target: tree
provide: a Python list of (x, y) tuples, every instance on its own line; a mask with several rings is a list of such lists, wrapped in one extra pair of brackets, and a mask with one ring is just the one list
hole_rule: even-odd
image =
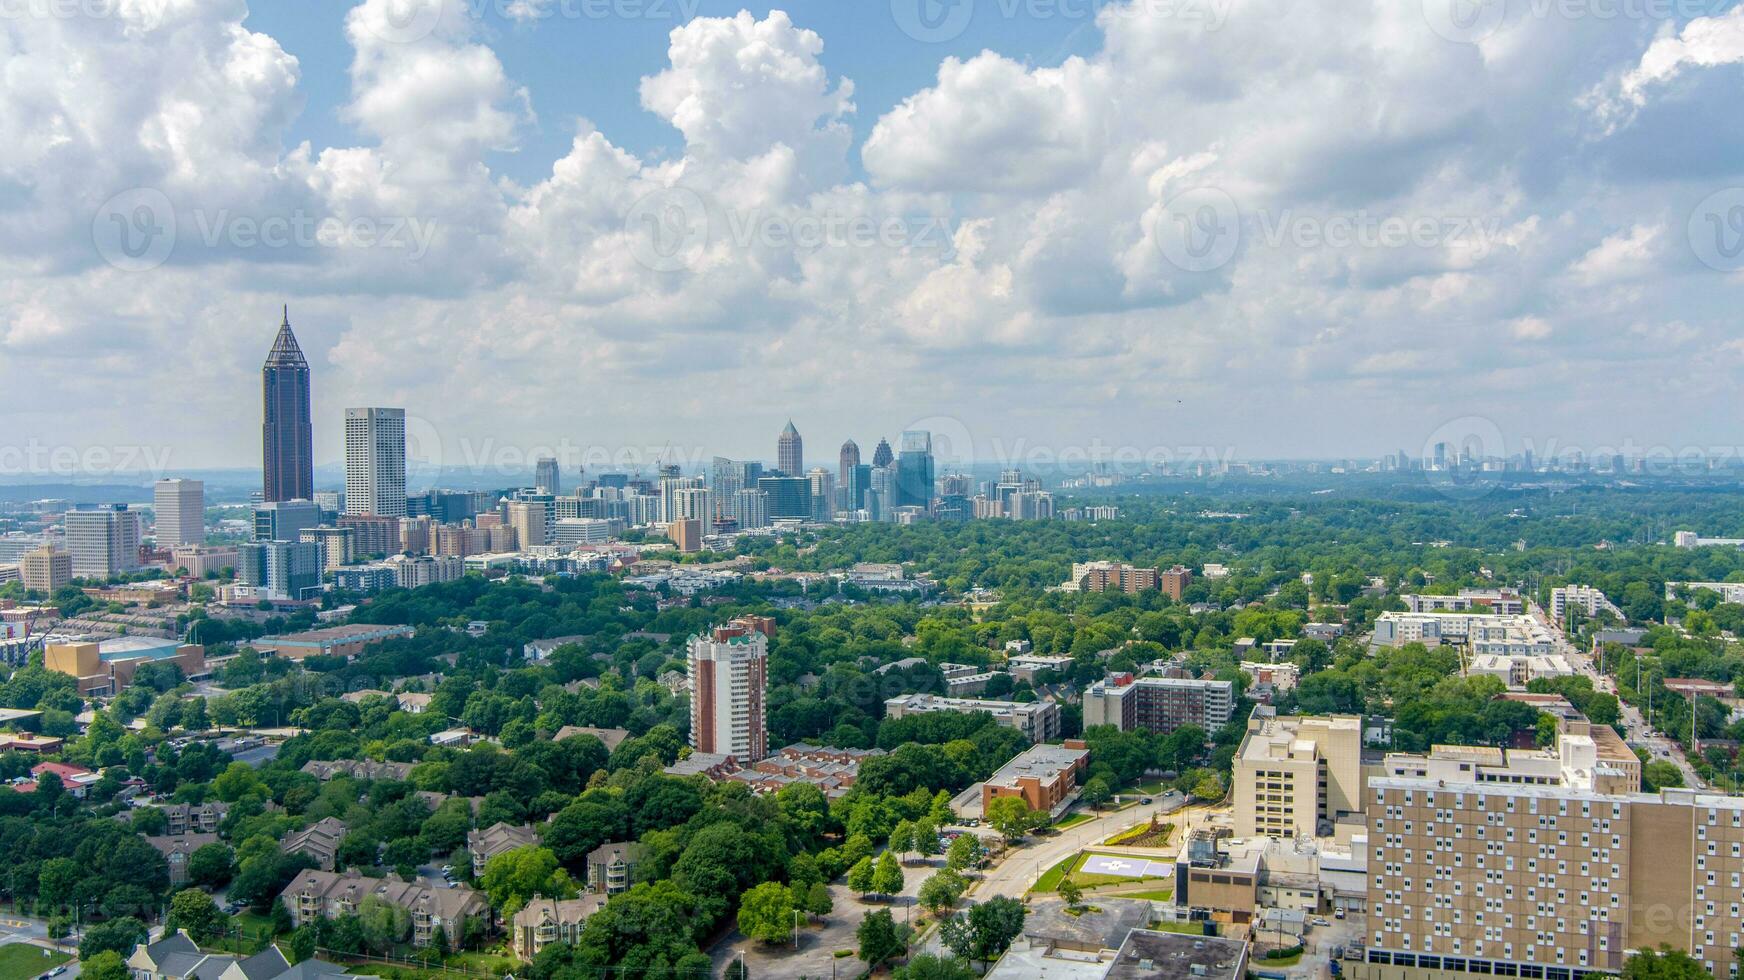
[(879, 857), (874, 867), (872, 882), (872, 891), (885, 896), (893, 896), (899, 893), (903, 887), (904, 879), (901, 869), (891, 852), (886, 850)]
[(1192, 795), (1205, 800), (1214, 800), (1221, 799), (1225, 792), (1225, 787), (1221, 776), (1214, 771), (1206, 770), (1194, 785), (1192, 789)]
[(215, 889), (229, 882), (233, 874), (233, 853), (227, 845), (216, 842), (197, 848), (189, 857), (187, 871), (190, 882), (203, 887)]
[(286, 945), (287, 958), (294, 964), (313, 958), (317, 948), (317, 928), (311, 924), (293, 930)]
[(858, 895), (864, 896), (874, 891), (874, 873), (872, 860), (868, 857), (863, 857), (849, 869), (846, 880), (848, 887)]
[(1000, 956), (1021, 932), (1027, 910), (1018, 900), (997, 896), (941, 923), (941, 941), (959, 957), (973, 961), (990, 962)]
[(958, 872), (979, 867), (984, 857), (984, 849), (979, 837), (971, 833), (963, 833), (953, 840), (947, 851), (946, 858), (946, 869)]
[(940, 850), (940, 842), (936, 825), (928, 819), (923, 818), (915, 823), (912, 834), (913, 840), (912, 850), (924, 858), (938, 854)]
[(227, 919), (210, 896), (200, 890), (190, 888), (177, 892), (171, 901), (164, 931), (169, 934), (182, 929), (187, 930), (196, 943), (207, 943), (221, 935), (228, 924)]
[(1100, 776), (1089, 779), (1082, 793), (1082, 799), (1094, 809), (1099, 809), (1112, 798), (1112, 792), (1106, 779)]
[(919, 903), (937, 914), (953, 908), (967, 887), (967, 881), (953, 871), (943, 870), (929, 877), (920, 887), (918, 897)]
[(899, 854), (905, 854), (914, 849), (915, 837), (915, 827), (909, 820), (900, 820), (891, 831), (887, 843), (888, 849)]
[(559, 899), (573, 897), (576, 893), (576, 886), (567, 874), (559, 868), (557, 858), (549, 848), (525, 846), (493, 856), (486, 864), (481, 884), (493, 905), (501, 910), (505, 916), (511, 916), (535, 896), (540, 895)]
[(1675, 788), (1683, 786), (1683, 773), (1674, 763), (1664, 760), (1655, 760), (1644, 764), (1643, 773), (1644, 790), (1652, 792), (1660, 788)]
[(821, 882), (813, 882), (809, 887), (806, 894), (804, 903), (805, 911), (812, 916), (820, 918), (829, 914), (833, 909), (833, 899), (827, 886)]
[(902, 953), (906, 948), (906, 938), (901, 928), (895, 922), (889, 909), (880, 909), (865, 916), (857, 931), (860, 958), (868, 964), (869, 968), (876, 969), (890, 959)]
[(81, 966), (81, 977), (91, 980), (129, 980), (130, 972), (120, 953), (113, 950), (104, 950), (84, 961)]
[(1058, 893), (1066, 903), (1068, 907), (1074, 908), (1078, 906), (1082, 899), (1082, 888), (1069, 876), (1062, 879), (1058, 887)]
[(745, 892), (741, 899), (737, 917), (738, 929), (747, 936), (770, 943), (780, 943), (790, 938), (794, 929), (798, 904), (790, 887), (777, 882), (765, 882)]
[(1023, 798), (1015, 796), (1001, 796), (991, 801), (986, 808), (987, 821), (1009, 841), (1017, 841), (1037, 826), (1038, 811), (1033, 810)]
[(1668, 945), (1663, 945), (1657, 950), (1649, 948), (1640, 950), (1626, 960), (1622, 974), (1623, 980), (1707, 980), (1713, 976), (1696, 960), (1683, 951), (1674, 949)]
[(105, 922), (94, 924), (85, 929), (79, 948), (79, 958), (86, 961), (105, 951), (130, 954), (135, 946), (147, 940), (147, 929), (140, 920), (129, 916), (125, 916)]

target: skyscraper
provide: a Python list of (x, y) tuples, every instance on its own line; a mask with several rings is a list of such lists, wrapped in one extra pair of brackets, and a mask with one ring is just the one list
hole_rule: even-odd
[(165, 549), (178, 545), (204, 543), (204, 501), (202, 481), (179, 479), (158, 480), (154, 486), (155, 540), (157, 549)]
[(884, 468), (889, 466), (893, 461), (895, 457), (887, 440), (881, 438), (874, 452), (871, 465), (875, 468)]
[(849, 486), (853, 481), (853, 471), (860, 463), (861, 456), (859, 446), (851, 438), (841, 446), (839, 457), (838, 483), (842, 486)]
[(345, 418), (346, 514), (351, 515), (369, 515), (401, 518), (406, 513), (406, 454), (404, 409), (396, 408), (347, 408)]
[(561, 494), (559, 465), (557, 459), (549, 457), (544, 457), (537, 460), (536, 465), (536, 486), (555, 496)]
[(895, 488), (895, 506), (913, 506), (926, 507), (931, 503), (934, 487), (934, 460), (932, 455), (931, 434), (925, 431), (911, 430), (903, 433), (901, 440), (902, 450), (897, 462), (897, 484)]
[(268, 502), (311, 498), (313, 493), (312, 435), (310, 401), (310, 374), (307, 362), (289, 325), (287, 305), (281, 325), (263, 368), (263, 500)]
[(139, 515), (119, 503), (96, 510), (67, 512), (64, 517), (66, 545), (71, 557), (71, 574), (76, 577), (101, 579), (140, 568), (139, 554), (140, 536)]
[(758, 488), (766, 493), (766, 515), (768, 519), (785, 518), (796, 518), (805, 519), (811, 517), (811, 481), (803, 476), (764, 476), (759, 479)]
[(767, 733), (765, 724), (767, 641), (765, 633), (735, 622), (712, 630), (712, 634), (692, 636), (688, 644), (688, 663), (691, 692), (690, 742), (695, 751), (733, 755), (741, 765), (751, 765), (767, 756)]
[(778, 439), (777, 466), (787, 476), (803, 476), (803, 440), (790, 419)]

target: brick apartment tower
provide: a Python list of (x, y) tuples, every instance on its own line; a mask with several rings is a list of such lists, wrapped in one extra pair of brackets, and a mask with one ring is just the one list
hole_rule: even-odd
[(687, 649), (691, 687), (691, 744), (695, 751), (731, 755), (743, 766), (767, 757), (766, 700), (768, 641), (774, 632), (774, 621), (765, 617), (744, 617), (715, 628), (710, 635), (692, 636)]

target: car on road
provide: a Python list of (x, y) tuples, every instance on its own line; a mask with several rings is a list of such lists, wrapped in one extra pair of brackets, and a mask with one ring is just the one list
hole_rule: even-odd
[(1149, 797), (1145, 797), (1140, 800), (1140, 805), (1149, 805), (1154, 801)]

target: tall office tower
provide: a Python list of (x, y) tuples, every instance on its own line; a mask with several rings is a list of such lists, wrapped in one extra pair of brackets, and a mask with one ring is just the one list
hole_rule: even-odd
[(841, 448), (839, 458), (838, 484), (843, 487), (849, 487), (853, 481), (853, 471), (860, 463), (860, 451), (858, 445), (850, 438)]
[(254, 507), (254, 541), (299, 541), (300, 531), (323, 524), (322, 510), (317, 504), (307, 500), (288, 500), (264, 503)]
[(536, 486), (540, 488), (545, 492), (554, 495), (561, 495), (559, 464), (557, 459), (549, 457), (537, 459), (536, 466)]
[(874, 452), (871, 465), (875, 468), (886, 468), (893, 462), (895, 457), (887, 440), (881, 438)]
[(759, 479), (758, 488), (767, 494), (767, 515), (769, 519), (786, 518), (808, 519), (811, 515), (811, 481), (803, 476), (784, 476), (776, 477), (766, 476)]
[(768, 494), (764, 490), (753, 488), (747, 488), (736, 491), (732, 497), (732, 516), (740, 530), (769, 527), (768, 502)]
[(870, 489), (873, 469), (869, 464), (861, 463), (853, 466), (848, 475), (848, 481), (843, 488), (848, 509), (856, 511), (865, 507), (866, 492)]
[(507, 503), (507, 525), (514, 529), (517, 548), (523, 551), (531, 547), (543, 546), (550, 543), (548, 525), (554, 522), (548, 520), (550, 504), (540, 500), (512, 500)]
[(803, 441), (790, 419), (778, 439), (777, 454), (777, 466), (786, 476), (800, 476), (804, 475), (803, 462)]
[(71, 558), (68, 553), (56, 550), (48, 544), (20, 556), (19, 563), (21, 583), (25, 589), (48, 595), (69, 583), (72, 577)]
[(183, 544), (198, 544), (204, 541), (204, 498), (202, 481), (181, 479), (158, 480), (154, 486), (155, 544), (160, 550)]
[(824, 467), (815, 467), (806, 474), (810, 485), (811, 507), (811, 515), (813, 519), (823, 521), (833, 520), (834, 514), (835, 489), (833, 475)]
[(263, 500), (268, 502), (311, 498), (313, 493), (313, 470), (309, 367), (288, 322), (288, 305), (282, 323), (262, 370), (263, 386), (263, 461), (264, 477)]
[(347, 408), (345, 418), (345, 456), (346, 476), (345, 507), (347, 515), (404, 516), (406, 505), (406, 451), (404, 410), (397, 408)]
[(71, 574), (83, 578), (103, 578), (139, 569), (140, 526), (138, 513), (129, 511), (122, 503), (91, 511), (69, 511), (63, 516), (67, 549), (71, 557)]
[(238, 545), (238, 580), (243, 584), (263, 590), (264, 598), (280, 600), (299, 600), (315, 597), (321, 590), (322, 569), (320, 547), (316, 543), (295, 541), (258, 541)]
[(895, 505), (927, 507), (931, 501), (934, 489), (934, 459), (932, 455), (931, 434), (925, 431), (912, 430), (903, 432), (901, 440), (901, 453), (897, 461), (897, 484), (895, 490)]
[(733, 755), (741, 765), (751, 765), (767, 755), (767, 735), (765, 727), (767, 636), (746, 626), (732, 624), (715, 628), (710, 635), (691, 636), (688, 645), (688, 662), (691, 691), (690, 742), (695, 751)]
[(343, 510), (344, 496), (342, 491), (324, 490), (315, 492), (313, 500), (323, 511), (324, 520), (330, 520), (338, 516)]

